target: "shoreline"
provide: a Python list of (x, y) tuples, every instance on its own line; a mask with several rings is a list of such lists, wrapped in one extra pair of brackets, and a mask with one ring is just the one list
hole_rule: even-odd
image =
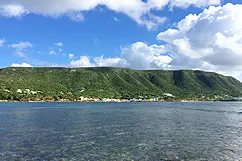
[(66, 101), (68, 100), (64, 101), (14, 101), (4, 100), (0, 100), (0, 103), (163, 103), (161, 102), (166, 103), (179, 102), (184, 103), (195, 102), (193, 103), (200, 102), (242, 102), (240, 101), (235, 101), (233, 100), (229, 101), (213, 100), (208, 101), (204, 100), (203, 101), (193, 100), (195, 101), (191, 100), (182, 100), (166, 101), (148, 101), (150, 100), (142, 101), (132, 101), (128, 100), (122, 101)]

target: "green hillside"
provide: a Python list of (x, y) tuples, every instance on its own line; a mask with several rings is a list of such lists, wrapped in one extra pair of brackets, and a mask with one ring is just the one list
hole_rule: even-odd
[(52, 100), (65, 99), (74, 100), (81, 97), (104, 98), (141, 98), (164, 97), (164, 93), (169, 93), (174, 95), (175, 97), (169, 99), (188, 99), (213, 97), (215, 95), (225, 95), (240, 96), (242, 93), (242, 83), (239, 81), (231, 77), (226, 77), (215, 73), (211, 73), (200, 71), (190, 71), (186, 70), (174, 71), (152, 70), (146, 71), (116, 68), (109, 68), (103, 67), (101, 68), (31, 68), (8, 68), (0, 69), (0, 100)]

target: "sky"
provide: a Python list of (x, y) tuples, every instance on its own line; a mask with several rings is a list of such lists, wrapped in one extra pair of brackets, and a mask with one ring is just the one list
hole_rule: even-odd
[(50, 0), (0, 0), (0, 68), (9, 67), (96, 67), (106, 66), (128, 68), (140, 70), (150, 70), (154, 69), (169, 70), (188, 69), (210, 71), (234, 77), (242, 81), (242, 0), (125, 0)]

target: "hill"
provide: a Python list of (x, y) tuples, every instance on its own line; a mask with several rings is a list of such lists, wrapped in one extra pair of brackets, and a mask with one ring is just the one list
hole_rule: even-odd
[(57, 100), (62, 99), (75, 100), (81, 97), (104, 98), (120, 98), (124, 99), (139, 98), (151, 98), (158, 97), (162, 99), (178, 99), (191, 99), (207, 99), (217, 97), (222, 97), (226, 95), (235, 96), (242, 96), (242, 83), (234, 78), (214, 73), (200, 71), (184, 70), (175, 71), (153, 70), (135, 70), (118, 68), (104, 67), (100, 68), (6, 68), (0, 69), (0, 100), (15, 100), (19, 101), (38, 100)]

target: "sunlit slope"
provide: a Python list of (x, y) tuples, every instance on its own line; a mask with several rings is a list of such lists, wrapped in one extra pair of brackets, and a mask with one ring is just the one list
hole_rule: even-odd
[(25, 91), (25, 97), (52, 96), (71, 97), (85, 96), (86, 97), (98, 97), (102, 98), (106, 97), (113, 98), (129, 98), (141, 96), (159, 96), (164, 94), (162, 93), (170, 93), (180, 98), (191, 97), (195, 95), (232, 95), (236, 96), (242, 94), (242, 83), (234, 78), (223, 76), (219, 74), (200, 71), (190, 71), (186, 70), (174, 71), (152, 70), (146, 71), (116, 68), (101, 68), (76, 68), (72, 69), (68, 68), (8, 68), (0, 69), (0, 97), (4, 98), (7, 96), (23, 95), (24, 91), (28, 88), (32, 93), (27, 92), (28, 96), (27, 96)]

